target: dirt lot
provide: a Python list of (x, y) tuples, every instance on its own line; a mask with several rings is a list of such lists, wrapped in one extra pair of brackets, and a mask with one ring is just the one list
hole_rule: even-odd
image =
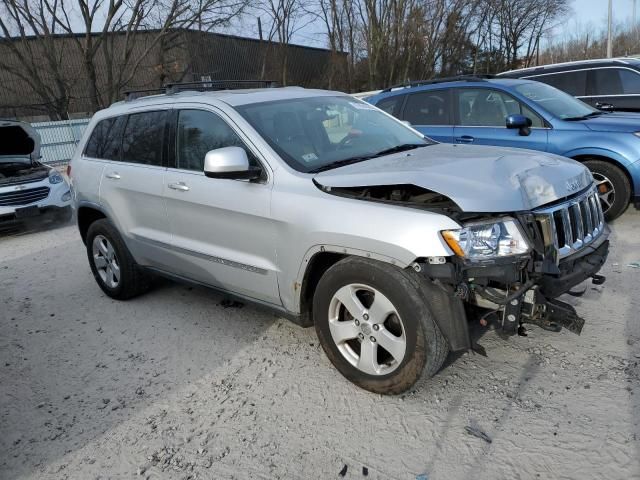
[[(442, 373), (403, 396), (383, 397), (359, 390), (341, 377), (325, 359), (312, 329), (303, 329), (250, 307), (225, 309), (219, 296), (206, 290), (167, 282), (143, 297), (122, 304), (106, 298), (93, 281), (79, 236), (73, 226), (21, 235), (0, 236), (0, 479), (210, 478), (291, 479), (339, 478), (346, 465), (345, 479), (365, 478), (384, 479), (621, 479), (640, 478), (640, 338), (638, 289), (640, 269), (628, 265), (640, 260), (640, 213), (631, 210), (613, 226), (613, 251), (603, 273), (609, 278), (603, 287), (589, 285), (587, 295), (571, 300), (588, 321), (582, 336), (552, 333), (532, 327), (528, 336), (504, 340), (490, 330), (480, 340), (489, 357), (469, 354), (450, 359)], [(466, 426), (478, 428), (492, 439), (492, 444), (465, 431)]]

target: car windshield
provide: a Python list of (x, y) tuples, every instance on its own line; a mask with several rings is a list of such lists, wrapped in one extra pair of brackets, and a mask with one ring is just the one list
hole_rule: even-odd
[(304, 172), (315, 172), (337, 167), (390, 153), (422, 147), (434, 143), (383, 113), (369, 104), (347, 96), (332, 97), (327, 96), (294, 99), (253, 104), (237, 107), (240, 113), (265, 139), (292, 168)]
[(552, 114), (557, 117), (564, 120), (573, 119), (581, 119), (601, 113), (600, 111), (564, 92), (546, 84), (538, 82), (528, 82), (516, 86), (515, 90)]

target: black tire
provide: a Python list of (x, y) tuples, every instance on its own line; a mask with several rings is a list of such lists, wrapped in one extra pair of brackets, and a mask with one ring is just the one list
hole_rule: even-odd
[[(624, 172), (617, 166), (605, 161), (593, 159), (584, 161), (584, 165), (593, 173), (597, 181), (600, 177), (604, 177), (610, 181), (614, 189), (614, 193), (613, 200), (610, 207), (605, 212), (605, 219), (609, 221), (613, 220), (623, 214), (628, 207), (631, 196), (631, 186), (628, 178)], [(604, 210), (606, 205), (601, 201)]]
[[(397, 394), (407, 390), (417, 382), (423, 374), (431, 377), (437, 373), (446, 359), (449, 349), (448, 343), (437, 326), (421, 289), (424, 288), (411, 273), (386, 263), (357, 257), (346, 257), (327, 270), (318, 283), (313, 300), (313, 317), (318, 338), (329, 360), (346, 378), (363, 389), (380, 394)], [(400, 317), (406, 339), (406, 349), (402, 360), (389, 374), (368, 374), (351, 364), (339, 349), (332, 336), (329, 318), (332, 299), (339, 289), (351, 284), (359, 284), (371, 287), (384, 295), (391, 303)], [(366, 339), (359, 340), (361, 346)]]
[[(102, 290), (110, 297), (119, 300), (126, 300), (139, 295), (147, 291), (150, 287), (150, 278), (149, 274), (143, 271), (136, 263), (128, 250), (116, 228), (106, 219), (101, 219), (92, 223), (89, 227), (87, 232), (86, 243), (87, 253), (90, 266), (95, 279)], [(119, 283), (114, 287), (109, 286), (101, 276), (98, 271), (93, 253), (93, 244), (97, 236), (101, 236), (107, 240), (113, 248), (117, 262), (119, 266)]]

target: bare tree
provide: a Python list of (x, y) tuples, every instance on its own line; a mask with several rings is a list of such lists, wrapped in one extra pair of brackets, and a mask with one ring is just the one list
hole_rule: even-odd
[[(5, 46), (5, 54), (0, 55), (0, 69), (11, 75), (31, 88), (41, 103), (40, 107), (51, 119), (67, 119), (71, 88), (74, 81), (65, 72), (62, 66), (65, 45), (54, 38), (59, 30), (56, 23), (49, 14), (47, 6), (41, 2), (26, 0), (3, 0), (0, 4), (0, 31), (4, 39), (0, 39), (0, 45)], [(11, 89), (11, 82), (5, 82), (2, 88)], [(52, 7), (57, 8), (57, 0)]]
[(276, 41), (279, 46), (280, 81), (283, 85), (287, 85), (288, 77), (288, 71), (289, 45), (294, 34), (310, 22), (307, 9), (305, 9), (302, 0), (260, 0), (255, 7), (259, 14), (265, 15), (268, 20), (269, 28), (267, 38), (269, 44), (265, 50), (263, 61), (263, 73), (265, 69), (272, 42)]
[[(196, 28), (207, 31), (227, 23), (234, 17), (241, 14), (247, 4), (247, 0), (134, 0), (130, 3), (119, 0), (76, 0), (39, 0), (45, 2), (60, 1), (59, 8), (49, 10), (61, 29), (72, 35), (75, 25), (72, 8), (77, 5), (84, 30), (83, 36), (73, 35), (77, 48), (82, 52), (83, 64), (88, 82), (91, 107), (94, 111), (115, 100), (137, 72), (142, 62), (176, 29)], [(101, 50), (105, 71), (104, 84), (98, 73), (98, 54)]]

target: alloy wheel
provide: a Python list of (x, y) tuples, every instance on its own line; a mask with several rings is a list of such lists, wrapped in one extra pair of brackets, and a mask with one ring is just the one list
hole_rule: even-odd
[(98, 274), (105, 285), (110, 288), (115, 288), (119, 285), (121, 272), (118, 259), (111, 243), (104, 235), (96, 235), (92, 244), (92, 251), (94, 264)]
[(603, 212), (605, 215), (610, 208), (611, 208), (615, 201), (615, 189), (612, 182), (609, 179), (609, 178), (600, 173), (592, 172), (593, 177), (596, 182), (596, 186), (598, 193)]
[(401, 364), (406, 352), (407, 343), (404, 325), (396, 308), (386, 296), (372, 287), (362, 284), (350, 284), (340, 288), (331, 299), (329, 307), (329, 325), (332, 338), (343, 357), (352, 365), (364, 373), (371, 375), (385, 375), (392, 372)]

